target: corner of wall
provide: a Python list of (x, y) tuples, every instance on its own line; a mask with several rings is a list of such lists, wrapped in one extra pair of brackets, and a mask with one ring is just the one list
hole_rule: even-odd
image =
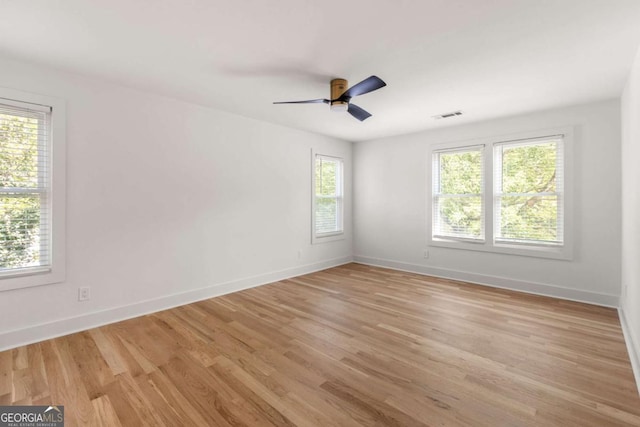
[(622, 307), (618, 309), (620, 321), (631, 364), (639, 394), (640, 394), (640, 343), (634, 340), (634, 336), (639, 336), (633, 329), (632, 323), (628, 321), (624, 310)]

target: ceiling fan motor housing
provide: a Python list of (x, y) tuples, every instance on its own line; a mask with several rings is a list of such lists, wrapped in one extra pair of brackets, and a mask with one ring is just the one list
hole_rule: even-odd
[(343, 79), (332, 79), (331, 82), (331, 100), (330, 107), (331, 111), (343, 112), (348, 110), (348, 101), (332, 101), (337, 99), (347, 90), (348, 86), (347, 80)]

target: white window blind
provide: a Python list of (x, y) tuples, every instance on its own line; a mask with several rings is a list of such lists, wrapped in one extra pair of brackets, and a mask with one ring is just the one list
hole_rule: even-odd
[(562, 245), (564, 241), (563, 229), (564, 219), (564, 188), (564, 162), (563, 137), (561, 135), (527, 140), (499, 143), (494, 145), (494, 210), (495, 214), (494, 233), (494, 240), (498, 243), (537, 245)]
[(320, 155), (315, 155), (315, 197), (314, 204), (315, 208), (314, 217), (314, 232), (316, 237), (321, 237), (339, 234), (343, 232), (343, 159)]
[(0, 99), (0, 277), (23, 271), (47, 271), (51, 265), (51, 220), (50, 137), (50, 126), (51, 108), (38, 105)]
[(483, 156), (484, 146), (474, 146), (433, 152), (433, 173), (432, 180), (433, 214), (432, 235), (436, 238), (458, 239), (480, 241), (484, 240), (484, 193)]

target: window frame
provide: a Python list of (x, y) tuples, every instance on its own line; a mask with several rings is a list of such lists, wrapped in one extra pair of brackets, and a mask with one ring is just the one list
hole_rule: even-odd
[[(328, 242), (338, 240), (342, 240), (345, 238), (344, 221), (344, 193), (345, 189), (344, 180), (344, 158), (337, 156), (324, 154), (312, 151), (311, 168), (311, 197), (312, 201), (311, 208), (311, 230), (312, 244)], [(320, 158), (337, 161), (340, 166), (339, 171), (339, 194), (336, 195), (339, 227), (339, 231), (327, 233), (316, 233), (316, 161)]]
[[(563, 127), (462, 141), (458, 141), (435, 144), (428, 149), (427, 173), (427, 245), (431, 247), (437, 247), (533, 257), (563, 260), (573, 260), (573, 244), (574, 240), (572, 223), (573, 213), (573, 151), (574, 129), (570, 126)], [(495, 204), (496, 198), (494, 180), (494, 147), (500, 144), (504, 145), (509, 142), (533, 140), (546, 138), (561, 135), (563, 139), (562, 145), (563, 153), (562, 160), (564, 169), (563, 194), (563, 243), (559, 245), (543, 245), (531, 243), (497, 242), (494, 231), (496, 225)], [(470, 241), (466, 239), (443, 238), (433, 236), (434, 205), (433, 200), (433, 152), (475, 146), (479, 145), (485, 146), (483, 158), (484, 162), (484, 241)]]
[(10, 290), (57, 283), (64, 281), (66, 276), (65, 254), (66, 246), (66, 168), (66, 107), (63, 99), (41, 95), (0, 87), (0, 103), (7, 105), (24, 106), (33, 105), (40, 108), (45, 107), (51, 108), (47, 146), (48, 151), (49, 173), (50, 184), (47, 200), (47, 206), (50, 211), (49, 217), (50, 231), (50, 267), (33, 267), (0, 273), (0, 291)]
[[(564, 244), (564, 221), (560, 221), (564, 216), (564, 135), (551, 135), (547, 137), (521, 140), (509, 141), (493, 144), (493, 160), (499, 162), (494, 171), (494, 191), (493, 195), (494, 211), (494, 243), (502, 245), (519, 245), (553, 247), (558, 247)], [(514, 148), (541, 145), (552, 141), (557, 142), (556, 151), (556, 160), (555, 171), (561, 171), (560, 177), (556, 176), (556, 189), (552, 192), (543, 193), (537, 192), (521, 193), (517, 196), (527, 195), (527, 197), (537, 195), (548, 196), (552, 195), (556, 197), (558, 201), (557, 221), (559, 240), (562, 243), (547, 241), (539, 241), (523, 239), (511, 239), (498, 236), (498, 229), (500, 226), (502, 213), (500, 208), (502, 197), (513, 197), (516, 193), (506, 193), (500, 189), (503, 169), (501, 167), (504, 151), (500, 153), (500, 149), (504, 147), (510, 147)]]

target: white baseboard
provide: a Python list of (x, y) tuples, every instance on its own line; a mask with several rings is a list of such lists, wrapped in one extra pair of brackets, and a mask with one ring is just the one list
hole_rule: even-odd
[[(618, 312), (628, 352), (635, 378), (637, 388), (640, 396), (640, 335), (634, 334), (634, 330), (631, 323), (627, 321), (626, 315), (623, 309), (619, 307)], [(634, 337), (638, 337), (635, 340)]]
[(542, 283), (529, 282), (497, 276), (487, 275), (449, 269), (412, 264), (406, 262), (355, 255), (353, 261), (359, 263), (374, 266), (384, 267), (392, 269), (437, 277), (457, 280), (499, 288), (575, 301), (616, 308), (618, 308), (619, 296), (592, 292)]
[(197, 289), (122, 306), (85, 314), (80, 316), (62, 319), (47, 323), (0, 333), (0, 352), (5, 350), (93, 328), (179, 306), (282, 280), (293, 277), (353, 262), (352, 256), (346, 256), (272, 272), (222, 283), (203, 288)]

